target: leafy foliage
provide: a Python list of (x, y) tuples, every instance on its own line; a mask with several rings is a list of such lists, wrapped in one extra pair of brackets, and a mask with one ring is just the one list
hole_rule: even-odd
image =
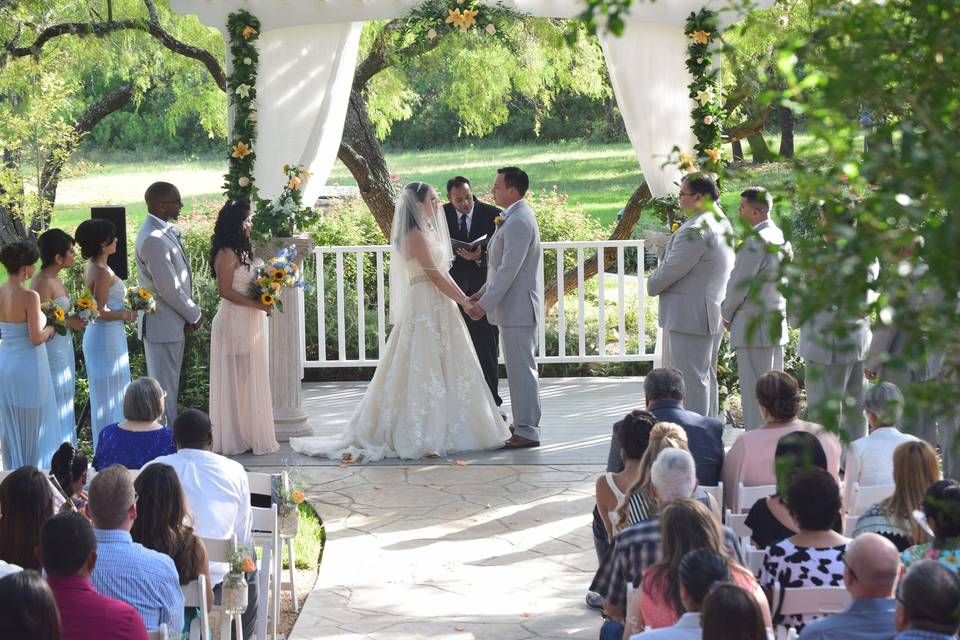
[(229, 169), (225, 176), (224, 191), (228, 200), (246, 199), (257, 204), (257, 188), (254, 183), (253, 171), (256, 157), (253, 147), (256, 141), (256, 112), (254, 108), (257, 94), (256, 83), (258, 64), (258, 53), (254, 43), (259, 37), (260, 23), (257, 18), (245, 10), (229, 14), (227, 27), (230, 37), (230, 50), (234, 65), (227, 82), (229, 102), (234, 106), (233, 130), (231, 134), (229, 154)]
[[(696, 143), (697, 160), (703, 170), (712, 173), (718, 173), (722, 165), (720, 153), (723, 112), (718, 80), (719, 72), (712, 65), (710, 45), (717, 37), (717, 15), (713, 11), (703, 8), (699, 12), (691, 13), (686, 22), (685, 32), (690, 40), (687, 50), (686, 66), (692, 78), (689, 88), (689, 93), (693, 106), (691, 114)], [(694, 167), (681, 165), (681, 170)]]

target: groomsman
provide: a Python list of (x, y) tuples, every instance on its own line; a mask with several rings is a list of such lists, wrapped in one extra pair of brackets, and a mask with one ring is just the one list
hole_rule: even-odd
[[(491, 238), (496, 230), (496, 218), (501, 212), (500, 208), (478, 201), (472, 193), (470, 181), (463, 176), (456, 176), (447, 182), (448, 203), (443, 205), (451, 238), (462, 241), (470, 242), (482, 237)], [(498, 406), (503, 404), (498, 392), (498, 353), (499, 331), (497, 326), (489, 323), (486, 316), (474, 321), (461, 307), (461, 312), (467, 327), (486, 381)], [(487, 280), (486, 247), (485, 243), (471, 252), (459, 249), (449, 274), (468, 297), (482, 289)]]
[(734, 252), (730, 245), (733, 233), (730, 223), (718, 206), (719, 192), (715, 179), (704, 173), (692, 173), (683, 178), (679, 195), (679, 205), (689, 219), (670, 237), (662, 261), (647, 283), (648, 295), (659, 296), (659, 326), (667, 331), (672, 366), (683, 373), (687, 394), (686, 408), (702, 415), (716, 418), (719, 414), (717, 363), (722, 331), (721, 304), (734, 261)]
[(744, 427), (748, 430), (759, 428), (763, 423), (756, 397), (755, 385), (758, 378), (769, 370), (783, 370), (783, 346), (788, 340), (785, 299), (778, 289), (779, 271), (782, 257), (792, 257), (792, 248), (784, 239), (783, 233), (769, 217), (773, 202), (768, 191), (760, 187), (745, 189), (741, 194), (739, 213), (755, 232), (747, 237), (737, 251), (733, 271), (726, 286), (726, 295), (721, 307), (724, 327), (730, 332), (731, 346), (736, 350), (744, 421)]
[(185, 333), (196, 331), (203, 322), (202, 311), (192, 298), (192, 273), (180, 232), (173, 226), (183, 206), (178, 189), (170, 183), (156, 182), (148, 187), (145, 196), (148, 213), (137, 237), (135, 254), (140, 286), (156, 292), (157, 310), (151, 314), (140, 313), (139, 331), (144, 343), (148, 375), (158, 381), (166, 393), (165, 406), (166, 425), (171, 426), (176, 418), (180, 376), (184, 351)]

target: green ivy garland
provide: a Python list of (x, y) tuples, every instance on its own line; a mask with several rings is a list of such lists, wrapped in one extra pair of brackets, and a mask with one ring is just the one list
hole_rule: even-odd
[(692, 12), (686, 22), (685, 32), (689, 40), (686, 65), (693, 81), (688, 85), (689, 95), (694, 104), (691, 114), (693, 122), (693, 131), (697, 141), (695, 145), (696, 157), (681, 153), (680, 169), (686, 171), (699, 169), (719, 175), (723, 163), (721, 154), (723, 114), (718, 70), (712, 67), (710, 47), (717, 37), (718, 24), (716, 12), (703, 8), (698, 12)]
[(230, 38), (230, 51), (233, 62), (233, 69), (227, 80), (228, 99), (234, 107), (234, 118), (228, 154), (229, 168), (225, 175), (223, 189), (228, 200), (247, 199), (256, 205), (259, 200), (253, 174), (256, 157), (254, 146), (256, 139), (256, 82), (259, 58), (257, 48), (253, 45), (260, 35), (260, 21), (249, 12), (242, 10), (229, 15), (227, 25)]

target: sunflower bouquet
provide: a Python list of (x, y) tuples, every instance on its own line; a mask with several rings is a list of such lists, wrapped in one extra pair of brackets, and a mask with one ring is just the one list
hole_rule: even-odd
[(87, 290), (74, 301), (72, 311), (69, 317), (75, 317), (86, 323), (88, 323), (99, 317), (99, 308), (91, 292)]
[(268, 260), (257, 269), (256, 275), (251, 281), (249, 292), (251, 298), (271, 307), (275, 307), (278, 311), (283, 312), (283, 306), (279, 296), (286, 288), (302, 287), (302, 275), (299, 265), (296, 261), (297, 255), (296, 247), (292, 245), (281, 250), (278, 255)]
[(41, 309), (45, 316), (47, 321), (47, 325), (52, 326), (57, 334), (62, 336), (67, 334), (66, 319), (66, 314), (62, 308), (51, 300), (41, 304)]
[(154, 313), (157, 309), (157, 304), (155, 296), (150, 290), (140, 287), (129, 287), (126, 291), (126, 300), (130, 309), (137, 311), (142, 311), (145, 313)]

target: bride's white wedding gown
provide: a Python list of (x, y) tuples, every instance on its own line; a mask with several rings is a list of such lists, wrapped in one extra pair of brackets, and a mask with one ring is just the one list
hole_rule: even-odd
[[(340, 459), (348, 454), (353, 460), (374, 461), (387, 457), (414, 459), (436, 454), (442, 456), (450, 452), (498, 449), (510, 435), (486, 383), (463, 319), (456, 304), (437, 289), (415, 259), (406, 263), (410, 283), (402, 314), (388, 337), (380, 363), (360, 404), (356, 409), (345, 432), (341, 436), (292, 438), (289, 443), (295, 451), (308, 455)], [(440, 263), (440, 247), (433, 246), (436, 263)]]

